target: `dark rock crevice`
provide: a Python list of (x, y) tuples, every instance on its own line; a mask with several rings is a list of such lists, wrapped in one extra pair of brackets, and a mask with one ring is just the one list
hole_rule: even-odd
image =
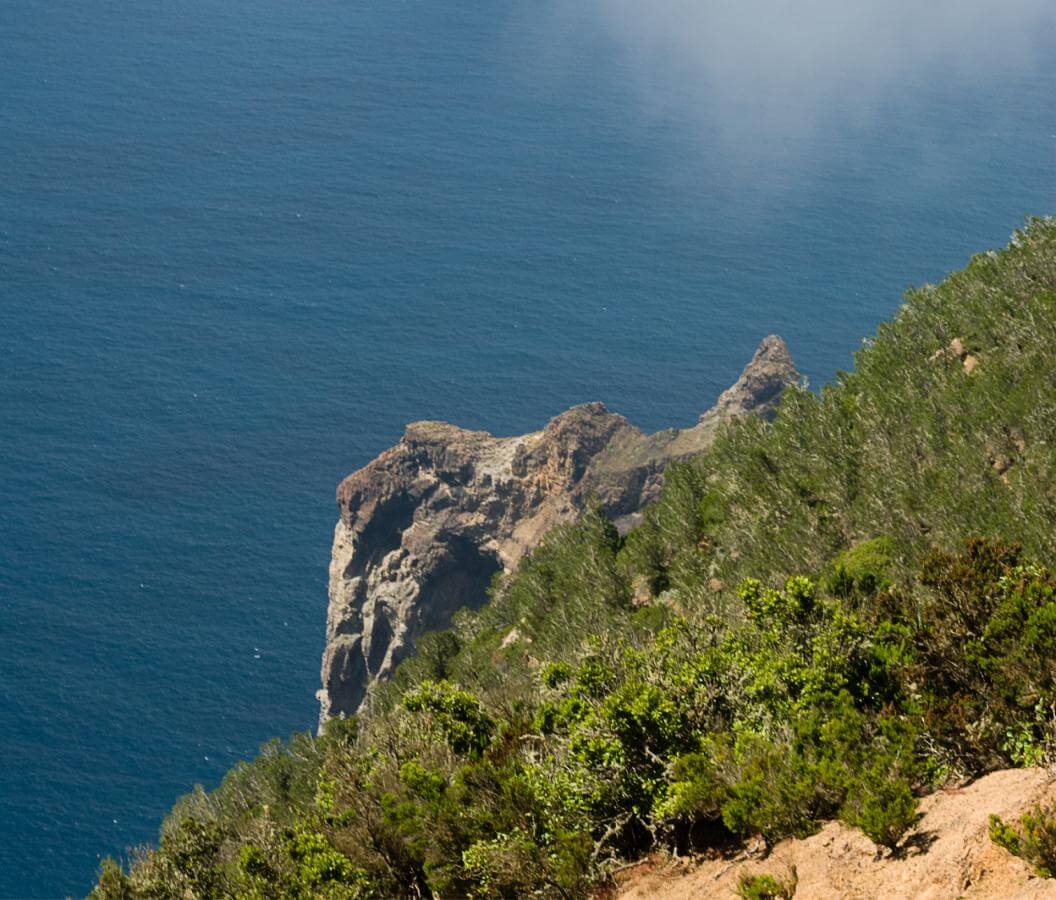
[(412, 524), (414, 515), (422, 499), (413, 497), (406, 491), (400, 491), (376, 506), (373, 514), (364, 524), (357, 537), (357, 553), (350, 559), (344, 577), (351, 579), (359, 577), (378, 564), (385, 555), (399, 547), (403, 534)]

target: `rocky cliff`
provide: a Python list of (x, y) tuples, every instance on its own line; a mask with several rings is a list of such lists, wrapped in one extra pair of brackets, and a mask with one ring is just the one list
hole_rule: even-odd
[(623, 528), (632, 525), (643, 506), (658, 494), (665, 465), (708, 447), (722, 421), (750, 414), (770, 415), (783, 388), (798, 378), (786, 345), (778, 336), (765, 338), (741, 376), (692, 427), (646, 435), (598, 402), (577, 406), (553, 419), (542, 431), (504, 439), (435, 421), (410, 424), (400, 442), (342, 482), (336, 495), (341, 516), (335, 530), (330, 576), (327, 641), (322, 664), (321, 719), (353, 713), (360, 707), (372, 680), (384, 677), (412, 650), (416, 636), (447, 627), (457, 609), (484, 604), (490, 579), (498, 570), (511, 570), (551, 526), (573, 518), (592, 495)]

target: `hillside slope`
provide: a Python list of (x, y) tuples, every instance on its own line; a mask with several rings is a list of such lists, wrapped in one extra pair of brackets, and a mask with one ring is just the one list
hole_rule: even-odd
[[(197, 791), (180, 801), (164, 824), (159, 846), (134, 858), (128, 872), (107, 863), (98, 896), (414, 896), (582, 896), (608, 883), (623, 864), (653, 852), (707, 854), (813, 835), (837, 819), (860, 843), (911, 856), (919, 810), (940, 802), (942, 790), (1001, 769), (1038, 767), (1056, 760), (1056, 285), (1056, 222), (1035, 219), (1002, 252), (979, 255), (940, 285), (910, 292), (898, 314), (856, 356), (856, 368), (817, 395), (796, 387), (786, 390), (773, 423), (742, 416), (721, 427), (710, 449), (665, 469), (663, 490), (638, 527), (622, 535), (599, 503), (586, 503), (576, 520), (557, 525), (513, 571), (496, 579), (487, 605), (455, 614), (451, 629), (424, 636), (356, 718), (330, 720), (321, 738), (301, 734), (231, 771), (216, 792)], [(1039, 811), (1027, 842), (1000, 831), (1003, 842), (1056, 868), (1056, 810)], [(988, 795), (980, 797), (979, 816), (1004, 808)]]
[(1005, 818), (1018, 816), (1032, 804), (1056, 800), (1056, 784), (1052, 771), (1037, 768), (994, 772), (965, 787), (940, 791), (921, 801), (922, 819), (907, 839), (905, 851), (892, 855), (878, 856), (875, 845), (862, 834), (838, 822), (830, 822), (811, 838), (782, 840), (766, 858), (721, 858), (698, 864), (679, 864), (659, 860), (625, 872), (616, 895), (623, 900), (683, 900), (735, 898), (740, 879), (747, 874), (770, 874), (789, 882), (793, 869), (796, 874), (796, 896), (816, 900), (874, 900), (878, 898), (913, 898), (917, 900), (946, 900), (957, 896), (977, 900), (1015, 900), (1056, 896), (1056, 882), (1039, 877), (1026, 862), (993, 845), (988, 836), (988, 816), (995, 813)]

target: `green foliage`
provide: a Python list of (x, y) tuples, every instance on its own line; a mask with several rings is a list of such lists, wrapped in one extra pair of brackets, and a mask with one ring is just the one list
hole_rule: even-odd
[(917, 803), (912, 791), (912, 785), (895, 770), (871, 767), (854, 786), (845, 804), (843, 816), (844, 820), (860, 829), (877, 845), (892, 850), (896, 848), (901, 839), (920, 819)]
[(131, 900), (135, 897), (131, 879), (127, 876), (119, 863), (111, 857), (106, 857), (101, 864), (97, 884), (91, 896), (97, 900)]
[(1019, 855), (1020, 849), (1020, 839), (1018, 831), (1013, 827), (1007, 824), (997, 814), (990, 814), (989, 819), (989, 837), (993, 843), (1015, 855)]
[(881, 537), (859, 543), (840, 554), (834, 561), (828, 579), (829, 593), (847, 598), (857, 591), (863, 594), (874, 594), (879, 590), (889, 588), (891, 584), (889, 577), (894, 570), (895, 553), (893, 543), (889, 538)]
[[(624, 540), (597, 507), (553, 530), (512, 575), (497, 578), (486, 607), (459, 615), (452, 631), (422, 638), (416, 655), (372, 693), (370, 711), (357, 721), (330, 723), (320, 738), (301, 734), (232, 769), (216, 791), (195, 791), (175, 805), (155, 849), (133, 853), (126, 872), (110, 860), (100, 869), (97, 897), (582, 896), (617, 863), (656, 849), (718, 848), (760, 834), (768, 841), (809, 833), (836, 816), (892, 849), (917, 822), (917, 796), (943, 778), (976, 774), (998, 765), (1033, 765), (1053, 759), (1056, 696), (1056, 577), (1045, 564), (1056, 558), (1056, 397), (1051, 390), (1056, 339), (1056, 223), (1036, 221), (999, 254), (982, 255), (941, 285), (911, 292), (901, 312), (856, 356), (856, 368), (817, 395), (798, 389), (787, 392), (772, 425), (748, 418), (727, 426), (709, 452), (667, 469), (663, 494)], [(995, 839), (1051, 872), (1052, 811), (1036, 811), (1014, 826), (994, 825)], [(742, 897), (790, 896), (794, 888), (768, 875), (743, 883)]]
[(443, 681), (455, 677), (454, 666), (463, 647), (461, 639), (455, 632), (449, 630), (424, 635), (416, 641), (415, 655), (405, 662), (399, 680), (402, 687), (421, 680)]
[[(368, 877), (365, 871), (354, 866), (349, 859), (334, 848), (323, 834), (301, 827), (292, 832), (288, 840), (289, 857), (297, 864), (297, 892), (309, 896), (322, 896), (338, 898), (357, 898), (368, 894)], [(261, 856), (254, 856), (252, 863), (258, 874), (266, 871)], [(242, 859), (243, 868), (249, 869), (245, 854)]]
[(1039, 876), (1046, 878), (1056, 877), (1056, 807), (1035, 805), (1032, 809), (1022, 815), (1014, 825), (1005, 824), (998, 815), (991, 815), (989, 821), (989, 836), (994, 843), (1028, 862)]
[(425, 681), (404, 696), (403, 705), (408, 711), (430, 713), (454, 752), (463, 755), (478, 756), (488, 747), (495, 726), (491, 718), (483, 711), (479, 702), (473, 695), (446, 682)]
[(569, 664), (565, 662), (549, 663), (544, 666), (540, 674), (541, 680), (546, 687), (553, 689), (567, 682), (574, 674), (574, 668)]
[(972, 539), (960, 556), (934, 551), (924, 561), (920, 581), (923, 589), (901, 600), (895, 616), (911, 633), (916, 655), (911, 674), (925, 703), (927, 725), (950, 764), (970, 774), (999, 764), (1037, 764), (1049, 758), (1053, 739), (1052, 705), (1056, 692), (1056, 579), (1043, 567), (1024, 561), (1019, 546)]
[(797, 754), (789, 754), (787, 745), (782, 742), (770, 740), (751, 735), (737, 741), (734, 750), (737, 778), (729, 787), (728, 798), (722, 807), (723, 823), (735, 834), (760, 834), (770, 842), (790, 835), (804, 837), (815, 831), (817, 820), (817, 795), (820, 785), (817, 771), (810, 761)]
[[(751, 418), (730, 425), (706, 454), (678, 470), (677, 489), (666, 492), (627, 547), (646, 548), (632, 562), (647, 579), (703, 605), (710, 602), (705, 585), (710, 575), (732, 586), (750, 575), (767, 584), (790, 572), (822, 572), (844, 552), (882, 534), (891, 544), (894, 559), (883, 576), (895, 582), (914, 571), (930, 545), (955, 546), (972, 535), (1000, 535), (1019, 542), (1032, 557), (1053, 560), (1056, 534), (1049, 525), (1056, 515), (1056, 494), (1046, 488), (1056, 467), (1056, 397), (1051, 390), (1052, 347), (1056, 345), (1056, 223), (1034, 220), (1003, 252), (982, 254), (940, 285), (911, 290), (898, 314), (856, 353), (854, 372), (841, 374), (818, 394), (796, 388), (785, 393), (775, 420), (770, 425)], [(976, 365), (968, 373), (962, 357), (970, 352)]]
[(134, 855), (131, 875), (125, 875), (113, 859), (103, 861), (98, 882), (91, 896), (100, 900), (119, 900), (136, 897), (168, 897), (172, 896), (217, 897), (230, 893), (230, 882), (223, 869), (221, 855), (223, 828), (216, 823), (186, 818), (177, 823), (169, 822), (163, 836), (162, 847), (155, 853)]
[(478, 841), (464, 851), (462, 859), (464, 872), (473, 886), (466, 896), (481, 897), (516, 897), (537, 891), (541, 885), (546, 885), (562, 894), (570, 893), (584, 884), (582, 877), (589, 868), (589, 839), (584, 835), (564, 836), (555, 842), (551, 857), (528, 835), (519, 831), (511, 834), (499, 834), (489, 840)]
[(790, 877), (786, 879), (780, 879), (768, 874), (745, 874), (740, 877), (736, 891), (737, 896), (745, 900), (791, 900), (795, 895), (798, 877), (793, 867)]
[(723, 518), (720, 498), (709, 488), (706, 469), (698, 464), (675, 462), (666, 468), (663, 499), (646, 511), (646, 524), (630, 534), (620, 557), (624, 567), (644, 580), (655, 596), (675, 585), (696, 582), (705, 571), (710, 534)]

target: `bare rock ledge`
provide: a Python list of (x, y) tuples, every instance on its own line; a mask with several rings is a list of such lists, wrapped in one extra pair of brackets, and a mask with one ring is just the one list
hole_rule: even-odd
[(429, 420), (408, 425), (401, 441), (341, 483), (336, 494), (341, 517), (336, 526), (330, 570), (327, 640), (322, 662), (321, 722), (358, 711), (373, 680), (386, 677), (413, 648), (418, 635), (448, 627), (456, 610), (483, 605), (493, 573), (512, 570), (552, 526), (573, 519), (592, 495), (623, 529), (633, 525), (644, 506), (658, 495), (665, 465), (706, 449), (722, 421), (751, 414), (771, 417), (782, 389), (799, 378), (785, 343), (777, 336), (765, 338), (739, 379), (694, 426), (646, 435), (598, 402), (577, 406), (556, 417), (541, 431), (506, 439)]

